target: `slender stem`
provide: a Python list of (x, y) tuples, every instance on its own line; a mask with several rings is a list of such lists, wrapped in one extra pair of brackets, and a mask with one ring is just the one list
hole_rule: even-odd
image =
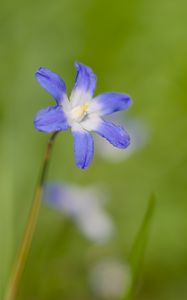
[(18, 255), (9, 286), (7, 292), (5, 299), (6, 300), (15, 300), (22, 273), (24, 269), (26, 261), (29, 251), (32, 239), (36, 224), (42, 197), (44, 185), (50, 160), (52, 147), (56, 136), (58, 132), (54, 132), (50, 138), (49, 138), (46, 149), (44, 160), (42, 166), (41, 173), (39, 179), (34, 196), (32, 205), (27, 224), (25, 230), (20, 248)]

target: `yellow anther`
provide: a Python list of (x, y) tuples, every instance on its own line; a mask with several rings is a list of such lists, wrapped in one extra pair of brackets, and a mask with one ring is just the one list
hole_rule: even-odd
[(87, 113), (89, 106), (88, 102), (85, 103), (85, 104), (81, 106), (82, 109), (84, 113)]
[(81, 121), (87, 113), (88, 111), (89, 105), (87, 102), (85, 103), (84, 104), (80, 106), (75, 106), (77, 107), (73, 108), (70, 114), (71, 115), (71, 119), (75, 121), (75, 120), (77, 121)]

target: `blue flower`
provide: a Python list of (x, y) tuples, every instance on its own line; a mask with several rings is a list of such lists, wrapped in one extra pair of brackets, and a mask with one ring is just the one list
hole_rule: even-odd
[(82, 187), (77, 185), (52, 183), (48, 183), (45, 187), (44, 192), (44, 200), (53, 207), (61, 212), (73, 220), (83, 234), (89, 239), (95, 242), (100, 243), (106, 242), (112, 237), (115, 232), (114, 224), (111, 218), (107, 212), (104, 208), (104, 204), (107, 200), (103, 190), (96, 186), (92, 186)]
[(50, 132), (67, 130), (70, 126), (74, 140), (74, 150), (75, 160), (77, 167), (84, 169), (88, 167), (93, 159), (94, 147), (93, 138), (91, 132), (95, 132), (109, 141), (114, 146), (118, 148), (127, 148), (130, 143), (130, 138), (125, 129), (120, 126), (104, 120), (102, 117), (121, 110), (127, 109), (131, 104), (131, 99), (127, 94), (111, 92), (101, 94), (93, 98), (93, 96), (96, 84), (96, 76), (90, 68), (80, 63), (76, 63), (77, 74), (76, 75), (75, 84), (69, 99), (68, 98), (66, 92), (66, 87), (64, 81), (56, 74), (46, 68), (42, 67), (35, 74), (36, 78), (40, 84), (56, 101), (56, 105), (43, 109), (36, 114), (34, 121), (35, 128), (40, 131), (48, 133)]

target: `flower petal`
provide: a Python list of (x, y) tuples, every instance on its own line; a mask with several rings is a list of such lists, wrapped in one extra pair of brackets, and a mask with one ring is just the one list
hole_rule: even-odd
[(50, 70), (46, 68), (42, 67), (35, 73), (35, 76), (37, 80), (40, 84), (47, 92), (53, 96), (57, 103), (57, 104), (61, 104), (62, 102), (64, 97), (68, 97), (66, 95), (66, 87), (64, 82), (58, 75), (54, 73)]
[(85, 129), (89, 131), (93, 131), (105, 138), (114, 146), (118, 148), (126, 148), (129, 146), (130, 142), (130, 137), (129, 135), (124, 128), (118, 125), (113, 124), (112, 122), (108, 122), (101, 119), (102, 118), (94, 117), (90, 117), (85, 121), (81, 123), (82, 127)]
[(65, 186), (57, 183), (46, 183), (44, 187), (44, 193), (43, 197), (44, 201), (47, 201), (48, 203), (56, 208), (60, 209), (61, 207), (61, 200), (64, 199), (64, 189), (66, 192)]
[(48, 132), (59, 131), (68, 129), (69, 126), (65, 115), (63, 111), (61, 106), (53, 106), (55, 107), (50, 107), (40, 110), (36, 115), (34, 121), (35, 128), (40, 131), (44, 132)]
[(126, 131), (125, 129), (118, 125), (116, 125), (110, 122), (102, 121), (100, 125), (95, 130), (96, 133), (105, 138), (114, 146), (118, 148), (126, 148), (129, 146), (130, 142), (130, 137)]
[(108, 92), (99, 95), (93, 99), (90, 103), (90, 105), (89, 109), (90, 113), (97, 113), (101, 116), (111, 114), (111, 113), (126, 109), (131, 105), (132, 101), (130, 97), (126, 94), (112, 92)]
[(92, 161), (94, 152), (94, 147), (93, 138), (91, 134), (86, 131), (82, 129), (72, 129), (72, 132), (74, 140), (74, 155), (76, 164), (78, 168), (84, 169), (88, 167)]
[(90, 68), (80, 63), (77, 63), (75, 64), (77, 72), (76, 76), (75, 83), (73, 90), (71, 94), (70, 99), (71, 102), (73, 107), (78, 106), (76, 105), (81, 105), (88, 101), (92, 98), (95, 89), (96, 83), (96, 76)]

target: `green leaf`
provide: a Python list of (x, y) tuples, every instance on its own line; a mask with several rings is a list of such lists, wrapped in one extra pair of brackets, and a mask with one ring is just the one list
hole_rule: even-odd
[(152, 220), (155, 209), (155, 207), (156, 199), (154, 194), (153, 193), (150, 197), (146, 213), (145, 214), (144, 218), (137, 235), (136, 237), (130, 253), (128, 261), (130, 266), (131, 272), (131, 281), (128, 292), (122, 297), (122, 300), (132, 300), (133, 298), (134, 293), (141, 270), (141, 269), (143, 262), (145, 251), (148, 241), (150, 230)]

